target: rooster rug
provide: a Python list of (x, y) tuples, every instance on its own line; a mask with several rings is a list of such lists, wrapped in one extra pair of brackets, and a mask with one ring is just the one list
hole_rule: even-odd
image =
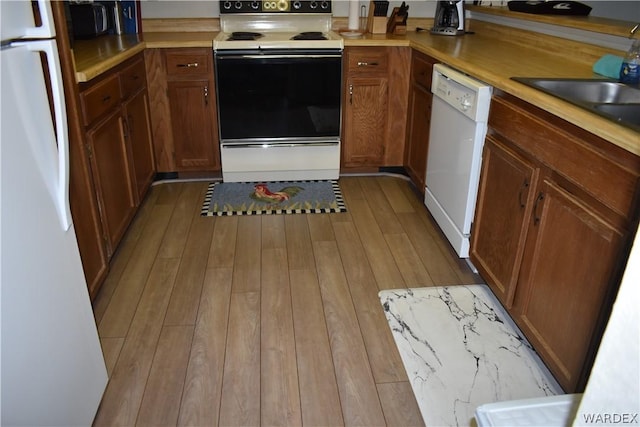
[(237, 183), (216, 182), (210, 183), (201, 212), (201, 216), (248, 215), (308, 213), (326, 213), (347, 212), (341, 193), (338, 181), (322, 180), (308, 181), (289, 181), (267, 182)]

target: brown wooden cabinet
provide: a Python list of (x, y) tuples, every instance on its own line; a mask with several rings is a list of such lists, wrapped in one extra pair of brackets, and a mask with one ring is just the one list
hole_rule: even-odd
[(583, 389), (627, 258), (632, 231), (637, 224), (640, 171), (640, 158), (629, 153), (552, 115), (499, 91), (492, 102), (477, 206), (471, 241), (471, 259), (566, 391), (573, 392)]
[(384, 161), (388, 116), (388, 78), (387, 71), (389, 58), (387, 52), (382, 48), (352, 48), (346, 50), (345, 57), (346, 68), (344, 114), (344, 128), (342, 150), (343, 159), (342, 164), (347, 167), (360, 166), (382, 166)]
[(342, 139), (342, 159), (341, 164), (343, 168), (364, 167), (399, 166), (403, 164), (404, 141), (406, 114), (406, 97), (408, 92), (409, 58), (410, 52), (408, 48), (362, 47), (350, 47), (345, 49), (344, 60), (343, 128)]
[(80, 85), (80, 96), (83, 120), (86, 134), (85, 141), (96, 198), (99, 208), (105, 248), (108, 258), (112, 255), (136, 212), (138, 206), (152, 182), (155, 172), (149, 121), (146, 86), (146, 74), (143, 55), (139, 54), (92, 81)]
[(432, 69), (437, 60), (413, 50), (411, 64), (411, 84), (409, 94), (408, 116), (407, 123), (407, 134), (404, 157), (404, 166), (406, 171), (419, 191), (424, 194), (426, 182), (426, 170), (429, 140), (432, 98), (431, 89)]
[(533, 191), (537, 181), (538, 171), (530, 161), (514, 152), (489, 135), (484, 145), (482, 169), (478, 193), (477, 205), (484, 209), (477, 209), (474, 221), (470, 252), (474, 264), (481, 272), (505, 307), (511, 308), (520, 269), (528, 225), (527, 218), (531, 216)]
[(208, 172), (220, 170), (220, 161), (215, 92), (213, 54), (211, 49), (201, 48), (177, 48), (173, 49), (146, 49), (145, 56), (150, 65), (147, 76), (151, 90), (151, 118), (158, 172), (187, 172), (191, 171)]
[(620, 256), (625, 230), (617, 228), (587, 202), (572, 194), (547, 176), (536, 191), (522, 269), (513, 310), (515, 319), (538, 352), (542, 355), (560, 383), (568, 391), (575, 391), (580, 377), (594, 332), (616, 268), (616, 258)]
[(149, 116), (147, 95), (145, 91), (142, 91), (123, 104), (123, 109), (126, 120), (127, 128), (126, 128), (131, 145), (131, 153), (133, 164), (135, 183), (135, 188), (137, 197), (140, 201), (143, 199), (155, 176), (155, 169), (149, 121)]
[(104, 229), (108, 252), (111, 256), (122, 237), (135, 213), (138, 199), (133, 187), (133, 181), (131, 160), (129, 154), (128, 142), (125, 136), (124, 126), (124, 117), (119, 109), (87, 131), (87, 142), (93, 177)]
[(57, 43), (64, 86), (69, 136), (69, 179), (69, 195), (71, 211), (85, 278), (91, 298), (95, 297), (109, 270), (109, 264), (104, 243), (102, 226), (91, 173), (89, 160), (86, 154), (84, 129), (80, 103), (79, 90), (76, 80), (72, 52), (68, 35), (63, 2), (52, 2), (51, 6), (54, 17), (54, 21), (57, 37)]
[(142, 201), (155, 176), (155, 163), (151, 136), (149, 106), (146, 85), (146, 74), (144, 64), (144, 59), (142, 56), (119, 74), (124, 102), (122, 106), (125, 119), (127, 135), (130, 143), (135, 182), (135, 188), (138, 200)]
[[(109, 270), (109, 265), (97, 200), (94, 190), (94, 185), (89, 163), (84, 146), (84, 136), (79, 136), (70, 131), (70, 203), (78, 245), (82, 261), (84, 274), (91, 298), (95, 297)], [(67, 103), (71, 98), (66, 96)]]
[(214, 109), (215, 100), (212, 91), (211, 81), (207, 78), (201, 79), (193, 79), (168, 82), (168, 88), (173, 134), (175, 162), (178, 170), (211, 170), (220, 168), (217, 152), (218, 142)]

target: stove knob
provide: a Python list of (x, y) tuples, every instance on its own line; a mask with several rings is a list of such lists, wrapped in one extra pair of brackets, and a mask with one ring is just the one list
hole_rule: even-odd
[(293, 8), (297, 10), (300, 10), (302, 6), (302, 5), (301, 1), (297, 0), (293, 2)]
[(260, 1), (255, 0), (251, 2), (251, 5), (250, 5), (253, 10), (258, 10), (260, 6)]
[(243, 4), (242, 3), (241, 1), (236, 1), (235, 4), (235, 9), (239, 10), (242, 9)]
[(318, 3), (315, 1), (311, 1), (310, 6), (311, 9), (316, 9), (318, 7)]
[(280, 11), (286, 11), (289, 9), (289, 5), (287, 0), (279, 0), (277, 4), (277, 9)]
[(324, 10), (328, 9), (329, 5), (329, 2), (327, 1), (322, 1), (320, 7)]
[(223, 8), (227, 10), (231, 9), (232, 5), (231, 1), (225, 1), (223, 5)]

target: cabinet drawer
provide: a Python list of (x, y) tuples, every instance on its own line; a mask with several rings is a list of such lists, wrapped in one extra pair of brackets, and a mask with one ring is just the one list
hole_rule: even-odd
[(114, 75), (82, 92), (81, 97), (84, 125), (88, 125), (107, 112), (120, 105), (120, 87), (118, 75)]
[(347, 58), (347, 69), (349, 73), (365, 73), (386, 74), (388, 69), (388, 64), (389, 60), (387, 51), (383, 48), (352, 48), (348, 51)]
[(165, 55), (167, 75), (172, 76), (199, 75), (210, 73), (210, 58), (208, 50), (198, 49), (199, 50), (190, 51), (182, 50), (179, 52), (166, 52)]
[(419, 54), (415, 54), (412, 58), (412, 80), (416, 83), (422, 86), (430, 91), (431, 89), (432, 77), (432, 73), (434, 61), (430, 58), (424, 55)]
[(122, 71), (120, 75), (121, 92), (123, 99), (127, 99), (141, 88), (146, 85), (146, 74), (144, 60), (139, 60), (134, 63)]

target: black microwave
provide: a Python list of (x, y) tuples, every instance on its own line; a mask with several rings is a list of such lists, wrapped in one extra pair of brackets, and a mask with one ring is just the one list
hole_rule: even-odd
[(69, 3), (69, 9), (73, 36), (77, 39), (87, 39), (96, 37), (109, 32), (109, 20), (107, 8), (105, 5), (98, 3)]

